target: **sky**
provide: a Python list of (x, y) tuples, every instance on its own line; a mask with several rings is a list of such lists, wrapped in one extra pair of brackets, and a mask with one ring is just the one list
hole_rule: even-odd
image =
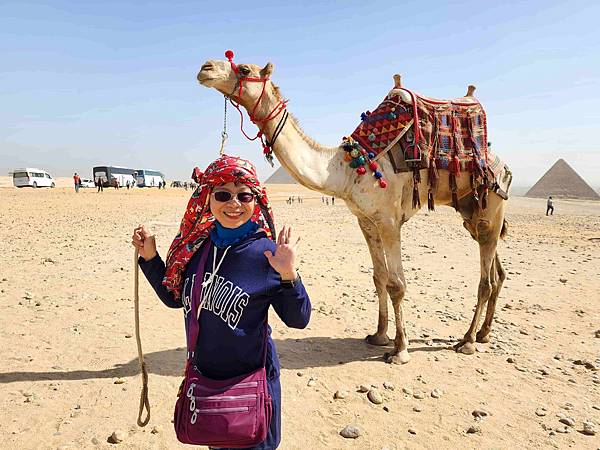
[[(401, 72), (404, 86), (427, 96), (450, 98), (465, 95), (467, 84), (477, 85), (476, 95), (486, 109), (491, 147), (513, 170), (515, 187), (533, 185), (558, 158), (564, 158), (591, 186), (600, 187), (599, 129), (600, 119), (600, 1), (453, 1), (441, 2), (341, 1), (263, 2), (145, 1), (67, 1), (37, 2), (0, 0), (0, 175), (18, 167), (31, 166), (46, 169), (54, 176), (66, 176), (76, 172), (90, 177), (94, 165), (115, 165), (162, 170), (168, 179), (188, 179), (194, 165), (203, 168), (218, 155), (223, 124), (223, 96), (198, 84), (195, 75), (207, 59), (224, 59), (224, 50), (233, 49), (237, 63), (274, 64), (273, 81), (279, 86), (306, 133), (323, 145), (336, 145), (360, 123), (360, 112), (376, 108), (393, 84), (392, 75)], [(247, 141), (239, 132), (239, 114), (229, 109), (227, 151), (255, 161), (262, 180), (274, 171), (263, 159), (259, 143)], [(245, 125), (248, 133), (257, 131), (250, 125)]]

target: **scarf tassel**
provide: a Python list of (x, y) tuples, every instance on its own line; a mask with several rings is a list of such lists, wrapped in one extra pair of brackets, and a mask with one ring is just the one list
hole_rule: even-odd
[(457, 192), (456, 177), (454, 173), (450, 171), (449, 179), (449, 183), (450, 189), (452, 193), (452, 205), (454, 209), (458, 211), (458, 199)]
[(431, 188), (428, 192), (428, 210), (431, 211), (435, 211), (434, 199), (432, 191), (431, 192)]
[(481, 201), (482, 208), (484, 211), (487, 207), (488, 203), (488, 189), (487, 185), (485, 185), (482, 196)]
[(420, 208), (421, 204), (419, 194), (418, 184), (419, 184), (421, 180), (420, 173), (419, 169), (414, 169), (413, 174), (413, 182), (414, 186), (413, 188), (412, 205), (413, 209)]

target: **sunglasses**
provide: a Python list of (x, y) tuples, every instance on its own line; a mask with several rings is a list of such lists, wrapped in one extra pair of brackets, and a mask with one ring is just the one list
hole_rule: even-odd
[[(216, 201), (221, 202), (228, 202), (233, 198), (233, 194), (227, 191), (217, 191), (213, 193), (214, 197)], [(238, 201), (242, 203), (249, 203), (253, 201), (255, 197), (254, 193), (248, 192), (240, 192), (236, 194), (236, 196)]]

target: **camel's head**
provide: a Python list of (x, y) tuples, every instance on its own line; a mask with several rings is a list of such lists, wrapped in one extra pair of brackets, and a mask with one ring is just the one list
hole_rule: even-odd
[[(214, 60), (210, 60), (203, 64), (197, 76), (198, 81), (203, 85), (207, 87), (213, 88), (228, 96), (238, 97), (240, 85), (240, 79), (248, 78), (265, 80), (273, 73), (273, 64), (269, 62), (262, 68), (253, 64), (237, 64), (237, 74), (229, 61)], [(251, 82), (243, 81), (242, 98), (237, 100), (250, 103), (257, 100), (261, 94), (263, 86), (261, 82)]]

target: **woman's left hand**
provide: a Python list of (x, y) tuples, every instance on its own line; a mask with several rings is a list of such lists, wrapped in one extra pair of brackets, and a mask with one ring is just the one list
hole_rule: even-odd
[(274, 254), (270, 251), (265, 251), (264, 254), (275, 271), (277, 271), (280, 275), (282, 280), (295, 280), (297, 276), (295, 269), (296, 249), (300, 239), (299, 237), (292, 245), (292, 228), (284, 225), (277, 238), (277, 246)]

